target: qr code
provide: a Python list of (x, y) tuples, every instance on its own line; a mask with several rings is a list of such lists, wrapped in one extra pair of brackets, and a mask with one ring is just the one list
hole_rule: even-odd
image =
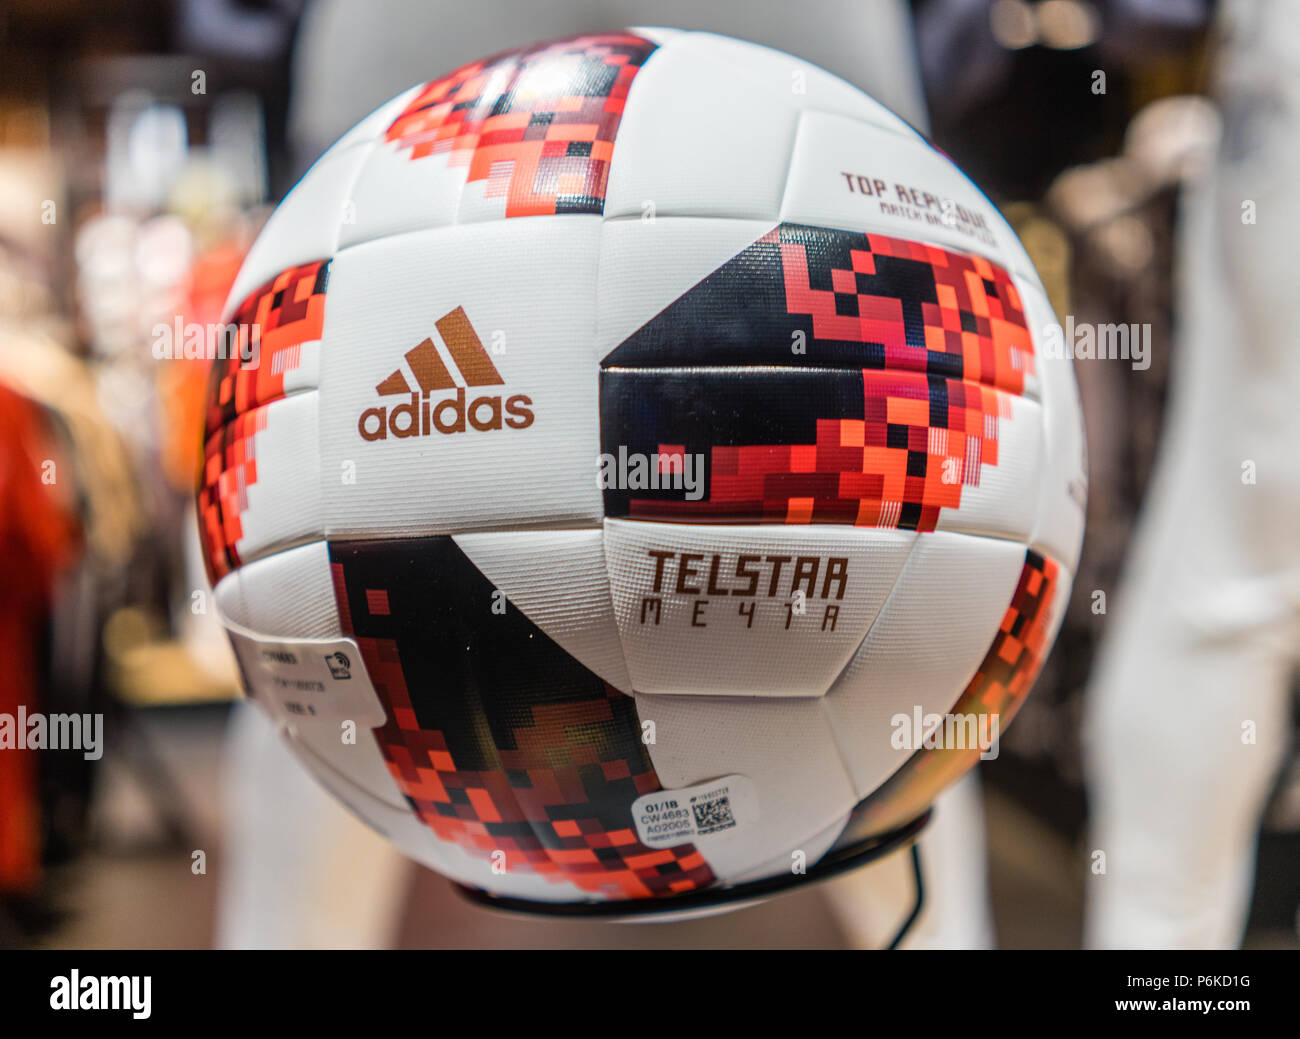
[(731, 810), (729, 797), (725, 795), (712, 800), (692, 804), (698, 834), (707, 834), (734, 826), (736, 822)]

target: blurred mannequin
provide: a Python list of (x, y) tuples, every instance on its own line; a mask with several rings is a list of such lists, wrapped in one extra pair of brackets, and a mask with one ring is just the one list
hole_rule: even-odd
[(1285, 0), (1227, 0), (1221, 12), (1220, 94), (1225, 133), (1214, 165), (1184, 199), (1178, 294), (1180, 343), (1160, 461), (1086, 703), (1087, 780), (1094, 821), (1090, 848), (1105, 853), (1105, 871), (1089, 877), (1086, 942), (1101, 947), (1222, 947), (1239, 945), (1247, 917), (1259, 820), (1289, 739), (1288, 684), (1300, 650), (1300, 468), (1294, 452), (1300, 432), (1300, 297), (1295, 288), (1294, 240), (1300, 217), (1293, 176), (1300, 164), (1300, 6)]
[(382, 948), (391, 945), (408, 879), (406, 860), (387, 842), (326, 793), (294, 759), (276, 731), (257, 708), (241, 702), (233, 715), (229, 733), (223, 794), (226, 806), (221, 896), (217, 921), (217, 946), (224, 948)]
[[(904, 0), (823, 0), (798, 5), (779, 0), (728, 0), (703, 4), (690, 0), (570, 0), (540, 4), (532, 0), (502, 0), (471, 6), (397, 0), (323, 0), (307, 7), (297, 47), (290, 131), (300, 173), (333, 141), (374, 108), (406, 88), (477, 58), (541, 39), (641, 24), (721, 32), (792, 52), (858, 85), (920, 128), (927, 124), (908, 12)], [(222, 942), (231, 945), (297, 945), (324, 938), (310, 928), (314, 899), (331, 898), (331, 939), (347, 945), (383, 944), (392, 919), (392, 900), (356, 898), (363, 885), (388, 883), (404, 859), (376, 837), (363, 848), (367, 864), (382, 875), (340, 869), (331, 854), (343, 856), (357, 824), (322, 791), (298, 767), (260, 716), (247, 715), (232, 730), (232, 757), (240, 764), (228, 794), (234, 864), (221, 909)], [(928, 911), (912, 941), (921, 945), (981, 945), (990, 943), (979, 791), (972, 777), (948, 795), (924, 841)], [(909, 910), (913, 899), (910, 858), (904, 853), (827, 886), (853, 944), (874, 945), (888, 940)]]
[[(993, 949), (995, 937), (988, 892), (983, 802), (977, 768), (941, 794), (934, 804), (932, 820), (919, 840), (924, 891), (921, 913), (899, 946), (905, 949)], [(895, 936), (914, 903), (916, 895), (911, 857), (905, 850), (829, 882), (824, 886), (847, 938), (854, 948), (882, 948)]]
[(597, 0), (491, 0), (477, 5), (401, 0), (317, 0), (306, 9), (296, 51), (290, 133), (300, 159), (300, 172), (339, 136), (375, 108), (412, 85), (450, 71), (471, 60), (547, 38), (642, 25), (717, 32), (788, 51), (864, 89), (914, 125), (924, 129), (927, 122), (908, 9), (904, 0), (815, 0), (797, 5), (784, 0)]

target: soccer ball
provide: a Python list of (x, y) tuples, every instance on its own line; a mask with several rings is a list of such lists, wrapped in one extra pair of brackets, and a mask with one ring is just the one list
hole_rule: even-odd
[(616, 912), (689, 908), (761, 893), (853, 864), (912, 835), (937, 793), (989, 749), (1027, 693), (1060, 624), (1082, 538), (1085, 473), (1080, 411), (1069, 361), (1040, 348), (1055, 319), (1028, 256), (989, 200), (906, 123), (852, 86), (785, 54), (712, 34), (643, 29), (550, 41), (473, 63), (394, 98), (334, 144), (275, 212), (248, 257), (227, 304), (230, 348), (212, 371), (198, 503), (207, 566), (247, 687), (318, 781), (412, 857), (503, 905)]

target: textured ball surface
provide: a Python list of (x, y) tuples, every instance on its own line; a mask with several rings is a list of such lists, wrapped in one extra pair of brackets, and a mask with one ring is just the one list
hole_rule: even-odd
[(1039, 349), (1054, 318), (1027, 254), (988, 200), (913, 129), (860, 91), (791, 56), (715, 35), (655, 29), (559, 40), (479, 61), (398, 96), (348, 133), (319, 161), (273, 215), (241, 270), (226, 313), (257, 365), (219, 361), (213, 375), (198, 509), (210, 575), (251, 696), (281, 724), (294, 751), (325, 786), (412, 856), (465, 885), (536, 903), (666, 898), (782, 875), (909, 822), (979, 757), (979, 746), (925, 748), (898, 736), (914, 716), (970, 715), (1003, 729), (1030, 688), (1062, 617), (1081, 540), (1085, 481), (1080, 413), (1070, 364)]

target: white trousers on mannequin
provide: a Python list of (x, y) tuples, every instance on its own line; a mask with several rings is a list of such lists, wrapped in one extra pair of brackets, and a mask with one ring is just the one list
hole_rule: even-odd
[(1300, 212), (1294, 177), (1300, 168), (1300, 4), (1239, 0), (1226, 6), (1222, 77), (1223, 141), (1211, 170), (1186, 191), (1181, 206), (1175, 367), (1158, 466), (1088, 694), (1085, 728), (1087, 781), (1093, 818), (1090, 850), (1104, 853), (1104, 870), (1089, 877), (1085, 940), (1098, 947), (1229, 947), (1239, 944), (1248, 912), (1259, 819), (1290, 738), (1288, 691), (1300, 643), (1300, 268), (1296, 251)]
[(222, 948), (257, 949), (294, 948), (388, 948), (393, 944), (413, 867), (392, 844), (367, 827), (315, 782), (284, 745), (275, 727), (252, 704), (238, 703), (232, 712), (223, 779), (225, 814), (215, 946)]
[[(943, 793), (935, 802), (932, 819), (919, 839), (924, 893), (922, 911), (899, 947), (906, 949), (986, 949), (994, 946), (994, 930), (988, 896), (985, 829), (981, 791), (976, 768)], [(894, 937), (914, 902), (915, 884), (910, 854), (903, 851), (826, 883), (825, 888), (849, 943), (856, 948), (882, 948)]]

